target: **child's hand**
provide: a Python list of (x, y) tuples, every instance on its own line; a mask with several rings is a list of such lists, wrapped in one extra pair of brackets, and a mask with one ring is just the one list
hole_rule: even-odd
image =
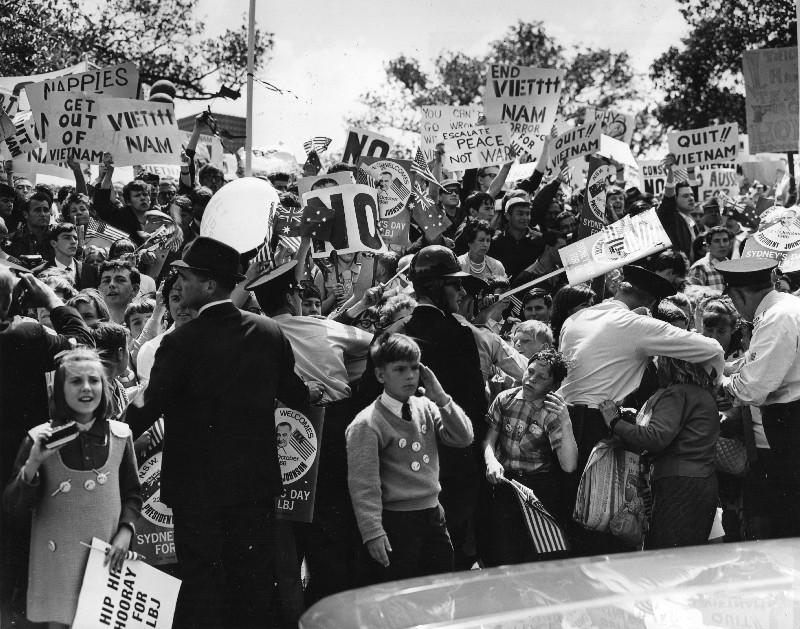
[(568, 416), (568, 407), (563, 397), (557, 392), (554, 391), (549, 393), (545, 396), (544, 405), (547, 411), (560, 417), (563, 417), (565, 413)]
[(30, 452), (28, 460), (35, 469), (29, 469), (30, 472), (34, 472), (40, 466), (42, 462), (54, 454), (59, 448), (46, 449), (44, 442), (53, 432), (53, 429), (49, 424), (41, 427), (36, 428), (33, 437), (33, 445)]
[(619, 415), (619, 412), (616, 403), (612, 400), (605, 400), (598, 405), (598, 409), (601, 413), (607, 426), (609, 426), (612, 420)]
[(441, 407), (449, 401), (449, 397), (442, 387), (435, 375), (428, 367), (420, 362), (420, 385), (425, 388), (425, 395), (435, 403)]
[(500, 482), (500, 479), (504, 477), (504, 467), (495, 459), (493, 459), (487, 463), (486, 470), (486, 477), (488, 482), (492, 484), (496, 484)]
[(392, 549), (388, 540), (388, 538), (385, 534), (367, 542), (366, 545), (371, 558), (384, 567), (388, 567), (390, 563), (388, 554), (392, 552)]
[(109, 565), (109, 572), (114, 571), (118, 572), (122, 570), (123, 565), (128, 549), (129, 549), (132, 536), (132, 530), (127, 526), (121, 526), (110, 542), (111, 546), (104, 560), (104, 566)]

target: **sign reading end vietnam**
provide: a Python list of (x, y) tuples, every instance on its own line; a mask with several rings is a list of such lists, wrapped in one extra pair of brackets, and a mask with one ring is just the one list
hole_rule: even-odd
[(691, 166), (734, 162), (737, 156), (738, 146), (738, 128), (735, 122), (721, 125), (716, 125), (698, 129), (673, 132), (668, 133), (668, 141), (669, 151), (676, 156), (676, 166), (685, 168)]
[(498, 165), (514, 160), (510, 152), (510, 125), (504, 124), (468, 127), (454, 131), (447, 131), (443, 132), (446, 168), (460, 170)]

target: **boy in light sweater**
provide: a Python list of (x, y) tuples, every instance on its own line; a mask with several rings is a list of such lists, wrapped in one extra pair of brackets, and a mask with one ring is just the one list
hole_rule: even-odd
[[(370, 349), (377, 379), (385, 389), (373, 403), (359, 413), (346, 430), (348, 465), (348, 485), (359, 529), (370, 556), (383, 569), (371, 566), (376, 581), (386, 581), (451, 571), (453, 567), (453, 550), (438, 497), (440, 492), (438, 442), (455, 447), (467, 447), (473, 440), (472, 424), (463, 411), (442, 388), (432, 371), (420, 363), (420, 350), (416, 342), (406, 335), (386, 333)], [(421, 379), (426, 391), (425, 396), (414, 396)]]

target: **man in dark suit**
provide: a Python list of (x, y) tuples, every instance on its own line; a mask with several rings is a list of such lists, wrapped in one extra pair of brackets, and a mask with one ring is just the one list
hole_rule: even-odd
[(94, 287), (82, 277), (84, 263), (76, 258), (78, 247), (78, 237), (76, 227), (71, 223), (64, 222), (53, 225), (49, 228), (47, 239), (53, 251), (53, 257), (33, 270), (34, 276), (49, 268), (57, 268), (63, 271), (68, 278), (72, 282), (76, 289), (80, 290), (85, 287)]
[(695, 237), (700, 234), (700, 230), (695, 224), (691, 212), (696, 203), (693, 189), (689, 183), (685, 181), (675, 183), (673, 169), (676, 157), (672, 154), (668, 154), (663, 163), (667, 173), (667, 177), (663, 199), (657, 210), (658, 216), (675, 249), (683, 252), (693, 262), (692, 249), (692, 243)]
[(231, 247), (207, 237), (197, 237), (179, 260), (172, 264), (181, 275), (175, 285), (185, 306), (199, 310), (198, 318), (165, 336), (156, 354), (145, 404), (151, 419), (163, 411), (166, 432), (162, 463), (162, 500), (173, 509), (176, 551), (183, 578), (174, 627), (265, 627), (273, 587), (274, 499), (283, 489), (277, 454), (274, 415), (276, 397), (289, 407), (301, 410), (308, 406), (308, 390), (294, 372), (294, 356), (287, 340), (273, 320), (237, 309), (229, 299), (235, 284), (244, 277), (238, 273), (239, 253)]
[[(0, 265), (0, 436), (0, 482), (3, 488), (9, 482), (16, 453), (30, 428), (47, 420), (49, 416), (45, 373), (54, 369), (54, 359), (57, 354), (72, 347), (74, 343), (93, 346), (93, 339), (90, 331), (77, 311), (65, 306), (49, 287), (28, 273), (23, 273), (18, 283), (7, 267)], [(14, 621), (15, 628), (28, 626), (24, 619), (26, 570), (28, 551), (29, 522), (12, 522), (3, 514), (0, 532), (0, 614), (4, 628)], [(47, 333), (41, 323), (17, 317), (20, 300), (27, 306), (48, 308), (56, 334)], [(11, 601), (12, 597), (16, 600), (12, 612)]]

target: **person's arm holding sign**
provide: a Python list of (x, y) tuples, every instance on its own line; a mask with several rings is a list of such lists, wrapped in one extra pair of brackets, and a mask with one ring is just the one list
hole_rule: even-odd
[(504, 475), (504, 468), (497, 459), (495, 453), (497, 442), (503, 422), (502, 409), (499, 402), (500, 398), (495, 398), (490, 407), (485, 420), (489, 423), (489, 428), (483, 442), (484, 458), (486, 465), (486, 477), (490, 484), (497, 484)]

